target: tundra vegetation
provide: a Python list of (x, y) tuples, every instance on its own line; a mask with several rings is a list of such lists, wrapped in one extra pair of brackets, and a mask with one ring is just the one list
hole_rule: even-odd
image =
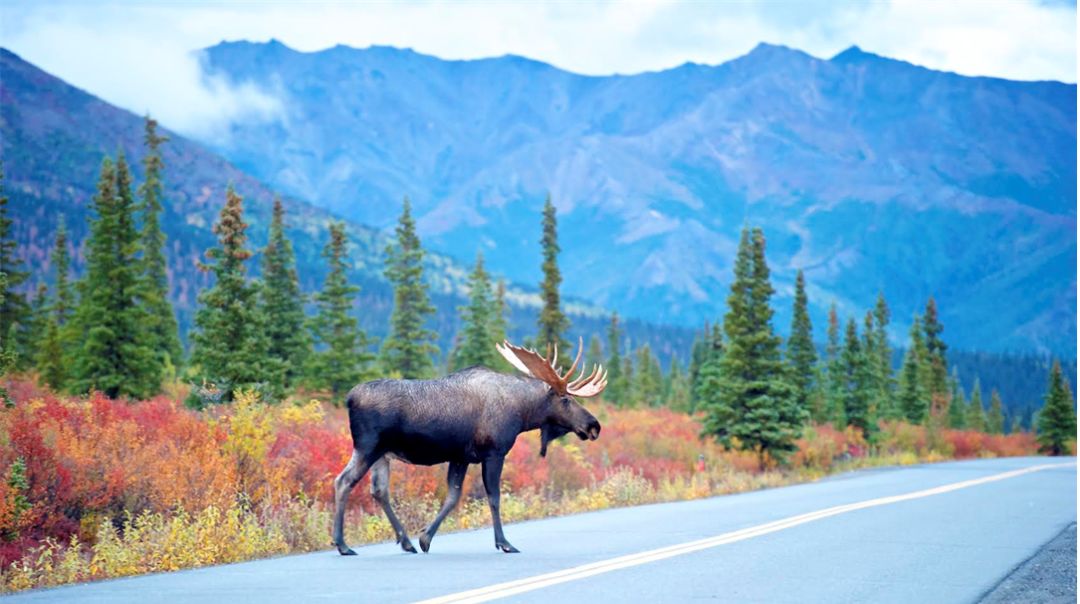
[[(495, 343), (511, 332), (529, 332), (532, 347), (588, 336), (588, 361), (607, 368), (607, 388), (589, 403), (589, 413), (603, 428), (603, 438), (591, 443), (556, 437), (578, 429), (574, 425), (538, 426), (541, 438), (511, 438), (499, 447), (502, 489), (445, 469), (397, 463), (394, 496), (381, 487), (391, 462), (373, 456), (355, 494), (333, 536), (340, 547), (418, 534), (425, 549), (434, 532), (486, 525), (496, 508), (503, 522), (631, 504), (702, 497), (806, 480), (854, 467), (959, 458), (1075, 452), (1075, 403), (1066, 372), (1043, 359), (1048, 385), (1044, 409), (1035, 417), (1018, 415), (992, 390), (988, 410), (979, 381), (963, 385), (949, 358), (934, 298), (913, 315), (903, 353), (891, 349), (891, 309), (882, 295), (863, 317), (841, 317), (834, 305), (820, 351), (807, 309), (811, 279), (799, 273), (790, 335), (775, 332), (765, 234), (747, 227), (740, 241), (730, 295), (716, 304), (719, 323), (703, 326), (691, 350), (676, 351), (665, 374), (653, 348), (628, 341), (623, 320), (613, 313), (605, 334), (575, 334), (560, 306), (556, 210), (549, 198), (542, 215), (543, 293), (536, 324), (512, 325), (507, 322), (505, 284), (492, 280), (478, 256), (458, 335), (445, 356), (434, 343), (422, 248), (406, 199), (384, 266), (395, 295), (390, 334), (379, 343), (358, 328), (358, 290), (347, 278), (349, 239), (339, 225), (328, 225), (327, 278), (314, 296), (301, 289), (284, 208), (275, 207), (266, 249), (249, 250), (242, 192), (228, 190), (204, 264), (207, 280), (186, 352), (173, 346), (181, 337), (162, 289), (162, 256), (170, 251), (156, 223), (165, 173), (154, 123), (146, 121), (145, 181), (136, 188), (124, 157), (103, 161), (88, 237), (79, 248), (59, 230), (48, 273), (33, 274), (23, 266), (0, 192), (0, 581), (6, 590), (204, 565), (328, 547), (335, 519), (335, 478), (355, 452), (345, 405), (351, 383), (377, 378), (428, 378), (479, 363), (497, 371), (468, 369), (441, 380), (515, 380), (513, 358), (493, 355)], [(71, 259), (78, 248), (86, 262), (81, 275), (73, 275)], [(454, 513), (444, 504), (458, 484), (461, 502)], [(420, 463), (475, 461), (421, 456)], [(496, 525), (496, 544), (505, 551), (511, 547)], [(404, 387), (402, 382), (384, 381), (368, 389)], [(418, 453), (398, 445), (405, 460)], [(398, 526), (384, 512), (393, 506)]]

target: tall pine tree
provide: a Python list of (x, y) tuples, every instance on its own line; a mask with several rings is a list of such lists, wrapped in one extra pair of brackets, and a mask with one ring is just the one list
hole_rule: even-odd
[(843, 430), (847, 425), (844, 396), (845, 384), (841, 355), (840, 332), (840, 323), (835, 303), (830, 305), (828, 320), (826, 355), (824, 373), (826, 380), (826, 386), (824, 390), (828, 420), (839, 430)]
[(623, 374), (623, 359), (620, 352), (622, 345), (622, 333), (617, 313), (613, 312), (609, 324), (607, 332), (608, 352), (608, 357), (605, 367), (608, 372), (609, 386), (605, 389), (604, 398), (620, 405), (626, 403), (625, 398), (628, 393), (627, 379)]
[(804, 420), (804, 412), (797, 404), (794, 389), (789, 382), (785, 365), (780, 354), (780, 339), (772, 332), (770, 298), (774, 291), (769, 281), (769, 270), (765, 260), (765, 238), (760, 229), (755, 228), (752, 232), (744, 228), (735, 264), (735, 277), (728, 300), (728, 309), (724, 321), (726, 348), (719, 365), (718, 379), (709, 387), (710, 379), (702, 380), (705, 417), (704, 430), (718, 439), (722, 444), (755, 451), (763, 468), (769, 457), (782, 458), (784, 453), (794, 449), (794, 442)]
[(383, 342), (381, 350), (381, 363), (386, 373), (409, 379), (430, 377), (434, 371), (433, 355), (439, 351), (433, 343), (435, 334), (424, 326), (428, 317), (434, 313), (423, 278), (423, 250), (416, 230), (408, 197), (403, 200), (403, 208), (396, 231), (396, 241), (386, 247), (386, 277), (394, 287), (394, 306), (390, 321), (390, 332)]
[(1068, 381), (1062, 374), (1060, 365), (1056, 360), (1051, 368), (1050, 383), (1045, 398), (1045, 403), (1038, 415), (1038, 440), (1043, 450), (1052, 455), (1067, 454), (1070, 440), (1075, 442), (1077, 428), (1076, 423), (1076, 407)]
[(844, 410), (848, 424), (860, 429), (867, 438), (872, 438), (876, 430), (876, 424), (871, 407), (873, 394), (872, 377), (869, 368), (869, 358), (860, 343), (855, 319), (849, 319), (845, 332), (845, 344), (840, 356)]
[(976, 378), (972, 387), (973, 388), (970, 401), (967, 407), (967, 416), (966, 421), (968, 429), (984, 432), (988, 432), (986, 411), (982, 402), (981, 387), (980, 380)]
[(285, 230), (284, 209), (280, 199), (275, 199), (267, 244), (262, 253), (262, 281), (260, 291), (260, 299), (266, 322), (266, 334), (269, 346), (265, 354), (276, 360), (275, 365), (281, 369), (279, 375), (268, 378), (284, 389), (291, 388), (304, 375), (306, 362), (312, 346), (309, 332), (305, 329), (304, 296), (300, 290), (294, 250)]
[(561, 309), (559, 289), (562, 279), (558, 263), (560, 248), (558, 244), (556, 210), (548, 194), (543, 210), (541, 246), (543, 257), (542, 271), (543, 279), (540, 285), (542, 306), (538, 319), (539, 331), (536, 342), (537, 350), (543, 350), (550, 344), (556, 344), (565, 351), (570, 351), (570, 346), (564, 335), (570, 327), (569, 320)]
[(926, 382), (924, 378), (927, 352), (924, 344), (921, 318), (916, 313), (911, 327), (909, 344), (904, 359), (899, 380), (897, 398), (901, 410), (908, 421), (915, 424), (923, 424), (928, 420), (930, 405), (929, 399), (930, 395), (926, 388)]
[(139, 211), (142, 225), (140, 236), (142, 249), (141, 266), (143, 283), (140, 289), (140, 302), (146, 310), (147, 320), (145, 327), (150, 345), (160, 356), (163, 367), (177, 367), (181, 365), (183, 356), (176, 317), (168, 297), (169, 287), (165, 251), (166, 237), (160, 226), (160, 215), (163, 209), (163, 190), (162, 175), (164, 167), (160, 146), (169, 139), (157, 133), (157, 122), (147, 117), (145, 121), (144, 143), (146, 147), (146, 154), (143, 159), (144, 181), (139, 190), (141, 200)]
[(992, 434), (1003, 434), (1005, 429), (1005, 421), (1003, 407), (1001, 399), (997, 389), (991, 389), (991, 403), (987, 418), (987, 431)]
[(17, 255), (17, 248), (12, 231), (13, 221), (7, 215), (8, 198), (3, 191), (3, 171), (0, 167), (0, 277), (0, 326), (0, 351), (9, 355), (9, 361), (13, 366), (26, 367), (31, 359), (27, 358), (26, 338), (18, 336), (27, 330), (31, 315), (30, 308), (25, 295), (20, 292), (21, 285), (29, 278), (29, 273), (21, 269), (22, 261)]
[(947, 347), (941, 336), (944, 330), (943, 325), (939, 322), (936, 302), (933, 297), (929, 297), (923, 319), (923, 326), (925, 334), (925, 342), (927, 354), (928, 385), (931, 396), (944, 396), (947, 392), (947, 380), (948, 372), (946, 358)]
[(330, 238), (322, 254), (330, 268), (322, 290), (314, 295), (318, 313), (311, 319), (311, 330), (318, 349), (309, 357), (307, 374), (309, 383), (316, 388), (329, 389), (335, 397), (340, 397), (358, 383), (373, 376), (370, 365), (375, 356), (368, 351), (369, 342), (353, 312), (354, 300), (360, 288), (348, 283), (346, 272), (347, 240), (344, 224), (330, 224)]
[(813, 341), (812, 327), (808, 311), (808, 299), (806, 294), (804, 274), (801, 268), (797, 273), (796, 278), (791, 335), (788, 341), (786, 352), (791, 371), (792, 384), (795, 388), (797, 405), (809, 413), (811, 396), (813, 391), (817, 356)]
[(201, 265), (201, 269), (213, 272), (215, 278), (214, 285), (199, 294), (199, 307), (196, 313), (191, 360), (197, 371), (196, 376), (221, 389), (223, 401), (231, 401), (236, 390), (243, 388), (267, 388), (267, 381), (280, 370), (266, 353), (269, 348), (265, 316), (258, 302), (259, 285), (247, 278), (247, 262), (253, 254), (247, 247), (247, 226), (243, 214), (243, 200), (230, 185), (226, 192), (226, 202), (212, 231), (218, 238), (218, 247), (207, 250), (206, 255), (210, 263)]
[(150, 320), (146, 309), (139, 303), (143, 289), (141, 264), (138, 260), (139, 235), (135, 225), (135, 205), (131, 187), (131, 178), (125, 159), (121, 153), (115, 165), (107, 158), (103, 161), (97, 194), (92, 201), (95, 217), (91, 222), (87, 246), (85, 278), (79, 282), (80, 299), (74, 318), (74, 331), (80, 335), (78, 348), (73, 355), (73, 388), (79, 392), (99, 390), (110, 397), (145, 398), (158, 392), (162, 378), (162, 360), (155, 348), (151, 333), (144, 328)]
[(457, 370), (476, 365), (480, 365), (492, 368), (496, 367), (499, 356), (494, 346), (498, 341), (493, 324), (495, 317), (495, 304), (492, 296), (490, 280), (485, 268), (482, 254), (478, 254), (474, 269), (469, 278), (469, 304), (458, 309), (461, 314), (462, 326), (458, 336), (458, 345), (451, 357), (451, 370)]
[(44, 382), (57, 391), (64, 389), (68, 381), (71, 350), (75, 347), (71, 344), (76, 341), (70, 325), (71, 316), (74, 311), (74, 297), (70, 283), (70, 255), (68, 249), (66, 225), (62, 222), (58, 225), (51, 260), (54, 276), (54, 296), (49, 315), (44, 338), (37, 360), (37, 366)]

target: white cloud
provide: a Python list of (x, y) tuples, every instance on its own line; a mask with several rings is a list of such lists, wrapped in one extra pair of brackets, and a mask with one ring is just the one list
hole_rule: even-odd
[(231, 120), (276, 117), (281, 107), (271, 92), (204, 79), (193, 51), (226, 39), (279, 40), (298, 50), (315, 51), (340, 43), (360, 47), (378, 44), (406, 47), (452, 60), (518, 54), (586, 74), (634, 73), (667, 68), (689, 61), (716, 65), (746, 52), (761, 41), (785, 44), (825, 58), (855, 43), (872, 52), (969, 75), (1076, 81), (1076, 7), (1069, 3), (1044, 3), (1027, 0), (848, 2), (820, 0), (721, 3), (692, 1), (559, 3), (467, 1), (250, 3), (50, 2), (32, 1), (0, 4), (1, 44), (58, 76), (135, 112), (149, 111), (175, 129), (199, 136), (220, 135)]

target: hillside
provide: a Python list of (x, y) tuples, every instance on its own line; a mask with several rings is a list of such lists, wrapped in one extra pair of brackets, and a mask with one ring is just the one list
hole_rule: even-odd
[(666, 71), (629, 76), (585, 77), (516, 56), (451, 62), (401, 49), (336, 47), (313, 53), (297, 52), (275, 41), (222, 43), (204, 51), (207, 72), (257, 86), (280, 101), (286, 113), (277, 123), (236, 123), (217, 150), (241, 168), (280, 189), (363, 223), (385, 228), (393, 222), (398, 197), (406, 193), (415, 201), (423, 237), (432, 247), (465, 261), (484, 248), (493, 268), (520, 282), (537, 282), (538, 267), (519, 259), (535, 257), (538, 246), (530, 228), (548, 191), (558, 208), (566, 263), (566, 291), (633, 316), (663, 323), (694, 325), (721, 314), (740, 226), (749, 222), (764, 226), (779, 296), (778, 325), (785, 330), (795, 269), (806, 269), (819, 338), (827, 306), (835, 301), (843, 314), (862, 314), (882, 289), (895, 310), (894, 340), (903, 341), (910, 316), (933, 293), (938, 299), (950, 343), (966, 349), (1052, 351), (1073, 356), (1076, 342), (1076, 86), (1050, 82), (1018, 82), (937, 72), (852, 48), (826, 61), (785, 47), (761, 45), (744, 57), (716, 66), (688, 64)]
[[(49, 267), (48, 257), (56, 227), (62, 218), (72, 235), (76, 271), (81, 270), (89, 204), (103, 157), (123, 151), (133, 166), (137, 181), (141, 177), (143, 118), (111, 105), (36, 68), (9, 51), (0, 49), (0, 147), (4, 164), (4, 187), (9, 199), (19, 253), (34, 273), (31, 282), (47, 278)], [(252, 249), (264, 246), (275, 191), (200, 144), (165, 130), (171, 140), (164, 146), (166, 201), (162, 223), (169, 240), (168, 257), (171, 293), (183, 329), (191, 323), (199, 290), (209, 284), (209, 275), (196, 268), (203, 252), (215, 242), (211, 228), (224, 201), (225, 186), (231, 182), (244, 199)], [(384, 334), (392, 302), (391, 293), (381, 273), (386, 236), (375, 230), (350, 221), (352, 280), (362, 287), (358, 305), (363, 326), (376, 336)], [(296, 197), (286, 196), (287, 219), (296, 251), (302, 290), (313, 291), (320, 287), (325, 273), (320, 255), (326, 240), (327, 222), (339, 218)], [(457, 306), (462, 304), (468, 267), (437, 253), (428, 253), (426, 274), (438, 311), (433, 325), (446, 349), (457, 329)], [(648, 341), (665, 356), (689, 348), (690, 331), (635, 322), (631, 325), (630, 336), (637, 342)], [(512, 286), (510, 294), (513, 334), (517, 337), (533, 331), (535, 309), (539, 303), (532, 287)], [(601, 331), (605, 313), (591, 304), (569, 302), (576, 330), (586, 336)], [(400, 212), (400, 194), (386, 204)], [(528, 223), (538, 234), (539, 212)]]

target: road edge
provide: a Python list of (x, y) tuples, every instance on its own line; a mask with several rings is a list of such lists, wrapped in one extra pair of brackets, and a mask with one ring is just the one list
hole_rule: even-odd
[(1077, 602), (1077, 524), (1075, 520), (1044, 544), (1033, 554), (1015, 567), (977, 600), (981, 604), (1001, 604), (1021, 601), (1031, 604), (1057, 602)]

